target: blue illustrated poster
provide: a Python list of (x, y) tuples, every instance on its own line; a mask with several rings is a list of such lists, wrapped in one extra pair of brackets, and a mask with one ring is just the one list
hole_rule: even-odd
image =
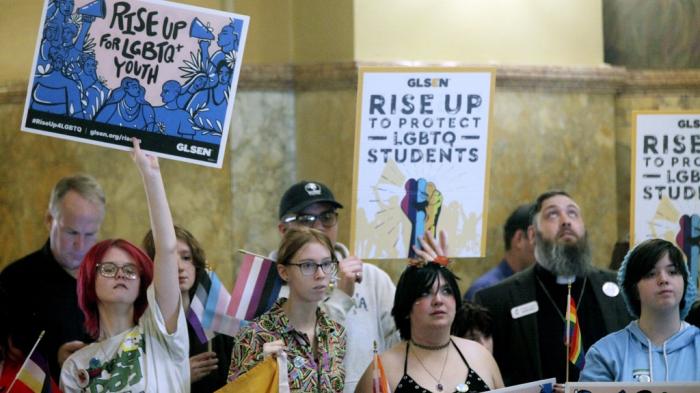
[(119, 149), (130, 148), (132, 136), (141, 139), (143, 148), (164, 157), (214, 167), (222, 167), (249, 21), (248, 16), (157, 0), (45, 0), (25, 106), (21, 130), (35, 133)]

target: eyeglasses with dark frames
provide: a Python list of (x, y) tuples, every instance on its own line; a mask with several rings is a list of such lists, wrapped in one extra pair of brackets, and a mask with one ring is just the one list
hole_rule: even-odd
[(319, 268), (326, 274), (334, 274), (337, 272), (337, 268), (338, 262), (335, 260), (329, 258), (324, 260), (320, 263), (309, 261), (304, 261), (300, 263), (290, 263), (286, 266), (297, 266), (300, 270), (303, 275), (307, 276), (311, 276), (315, 274)]
[(112, 262), (104, 262), (96, 264), (96, 268), (99, 274), (107, 278), (114, 278), (118, 273), (120, 269), (123, 274), (127, 279), (132, 280), (136, 279), (139, 275), (139, 271), (138, 267), (134, 264), (129, 263), (122, 266), (118, 266), (118, 265)]

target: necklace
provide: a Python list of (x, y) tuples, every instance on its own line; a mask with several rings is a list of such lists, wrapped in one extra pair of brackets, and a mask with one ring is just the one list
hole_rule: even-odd
[(127, 104), (125, 99), (119, 103), (119, 110), (121, 115), (123, 119), (130, 122), (136, 119), (139, 114), (140, 104), (137, 102), (135, 106), (131, 107)]
[[(443, 384), (441, 382), (444, 372), (449, 353), (449, 347), (446, 352), (442, 367), (440, 374), (438, 378), (435, 377), (423, 363), (417, 353), (413, 349), (412, 351), (414, 356), (418, 361), (421, 366), (436, 383), (437, 383), (436, 388), (439, 392), (442, 392), (444, 388)], [(453, 341), (451, 339), (441, 348), (444, 348)], [(429, 350), (435, 350), (436, 347), (429, 347), (428, 351)], [(415, 344), (412, 339), (411, 342)]]
[(444, 349), (446, 347), (451, 343), (451, 339), (447, 339), (449, 340), (443, 344), (433, 346), (431, 345), (427, 345), (421, 344), (415, 341), (411, 338), (410, 340), (413, 345), (419, 348), (432, 351)]

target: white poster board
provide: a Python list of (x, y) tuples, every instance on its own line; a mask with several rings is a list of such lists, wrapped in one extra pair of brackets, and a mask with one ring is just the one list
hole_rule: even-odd
[(685, 254), (690, 266), (691, 277), (697, 277), (698, 264), (700, 260), (700, 110), (692, 112), (636, 112), (632, 113), (631, 182), (631, 215), (630, 234), (631, 246), (650, 238), (661, 238), (676, 244)]
[(222, 167), (249, 21), (249, 16), (158, 0), (45, 0), (29, 82), (21, 129), (28, 132), (123, 150), (131, 149), (131, 137), (142, 139), (141, 148), (159, 156), (217, 168)]
[(360, 68), (358, 80), (351, 242), (352, 251), (361, 258), (387, 259), (413, 257), (412, 247), (425, 232), (433, 236), (444, 229), (450, 238), (451, 257), (479, 257), (484, 255), (486, 235), (490, 131), (492, 111), (492, 99), (495, 86), (495, 70), (487, 68)]
[(523, 384), (515, 385), (508, 387), (499, 389), (491, 390), (490, 393), (549, 393), (553, 392), (553, 387), (556, 382), (556, 378), (550, 378), (527, 383)]
[(569, 383), (565, 385), (565, 393), (619, 393), (623, 392), (628, 393), (683, 393), (700, 392), (700, 383), (683, 382), (659, 383), (610, 382), (577, 382), (575, 383)]

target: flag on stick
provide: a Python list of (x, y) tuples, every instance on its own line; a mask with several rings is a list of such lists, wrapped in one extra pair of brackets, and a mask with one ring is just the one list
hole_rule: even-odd
[(238, 250), (244, 254), (234, 288), (231, 294), (231, 301), (227, 310), (227, 314), (241, 320), (249, 321), (254, 319), (269, 310), (278, 297), (282, 282), (277, 272), (275, 262), (262, 256), (247, 252), (243, 250)]
[(376, 341), (374, 341), (373, 346), (374, 346), (373, 350), (374, 354), (373, 363), (373, 370), (372, 393), (389, 393), (389, 386), (388, 381), (385, 374), (381, 359), (378, 354)]
[(194, 329), (198, 321), (206, 337), (206, 341), (200, 334), (197, 335), (200, 341), (203, 343), (209, 340), (217, 333), (233, 336), (238, 332), (243, 325), (243, 321), (226, 314), (226, 310), (230, 302), (230, 295), (219, 279), (215, 272), (211, 271), (201, 277), (195, 295), (191, 301), (190, 308), (192, 315), (187, 315), (188, 320)]
[(186, 315), (186, 317), (191, 326), (194, 330), (201, 344), (203, 344), (210, 340), (214, 337), (214, 333), (211, 329), (207, 329), (202, 325), (202, 321), (204, 314), (204, 307), (207, 302), (208, 293), (211, 283), (208, 273), (204, 274), (198, 274), (198, 285), (194, 295), (190, 302), (190, 307)]
[(199, 341), (203, 344), (208, 342), (210, 338), (208, 336), (192, 306), (191, 306), (186, 314), (186, 318), (191, 327)]
[(584, 355), (582, 345), (580, 327), (578, 320), (576, 306), (575, 302), (570, 293), (571, 287), (569, 283), (569, 288), (565, 326), (565, 341), (568, 357), (567, 355), (568, 361), (575, 365), (580, 370), (582, 370), (584, 366)]
[(17, 381), (21, 382), (34, 393), (50, 393), (52, 389), (48, 364), (46, 361), (36, 349), (45, 332), (46, 331), (42, 331), (38, 338), (8, 389), (8, 393), (12, 390)]

